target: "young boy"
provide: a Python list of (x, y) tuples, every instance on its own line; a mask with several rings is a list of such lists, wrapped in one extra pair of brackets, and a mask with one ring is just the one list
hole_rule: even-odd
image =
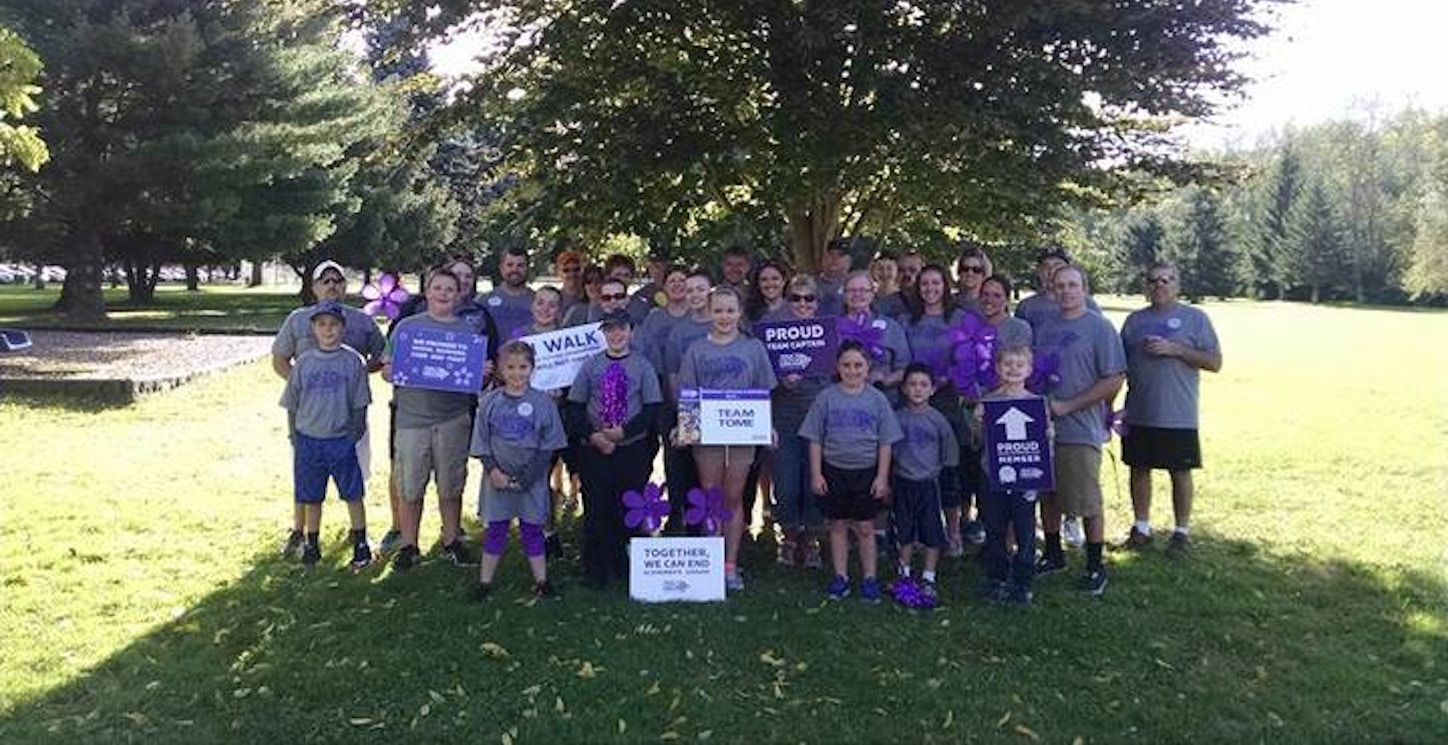
[[(898, 579), (894, 588), (897, 600), (906, 603), (912, 594), (917, 594), (926, 608), (936, 605), (935, 572), (941, 550), (948, 545), (942, 505), (941, 470), (958, 466), (960, 449), (952, 427), (943, 414), (929, 404), (934, 392), (933, 372), (924, 363), (913, 363), (906, 367), (902, 388), (906, 404), (896, 412), (905, 440), (894, 450), (892, 488), (892, 516), (895, 526), (899, 555)], [(913, 581), (911, 563), (913, 551), (916, 545), (924, 547), (924, 565), (919, 584)]]
[[(1036, 536), (1035, 510), (1038, 494), (1034, 491), (999, 491), (987, 485), (982, 494), (981, 510), (986, 532), (986, 540), (982, 556), (988, 578), (982, 592), (983, 599), (991, 603), (1006, 602), (1017, 605), (1029, 605), (1032, 599), (1031, 580), (1035, 572), (1034, 563)], [(984, 396), (984, 400), (1015, 399), (1034, 397), (1024, 386), (1032, 371), (1032, 351), (1026, 346), (1005, 346), (997, 350), (995, 366), (1000, 387)], [(982, 426), (983, 406), (976, 405), (972, 425), (978, 434)], [(1012, 528), (1017, 549), (1013, 557), (1008, 554), (1006, 530)], [(989, 471), (987, 453), (982, 455), (982, 471)], [(1048, 435), (1054, 431), (1048, 423)]]
[(341, 499), (347, 503), (351, 525), (350, 540), (353, 546), (352, 568), (359, 569), (371, 563), (371, 552), (366, 538), (365, 483), (354, 445), (365, 434), (366, 410), (371, 401), (365, 362), (357, 352), (341, 343), (346, 319), (340, 306), (325, 303), (313, 311), (310, 321), (318, 346), (297, 356), (280, 403), (288, 410), (288, 424), (294, 452), (294, 499), (303, 506), (305, 535), (302, 562), (310, 569), (320, 560), (319, 536), (322, 505), (329, 477), (335, 481)]

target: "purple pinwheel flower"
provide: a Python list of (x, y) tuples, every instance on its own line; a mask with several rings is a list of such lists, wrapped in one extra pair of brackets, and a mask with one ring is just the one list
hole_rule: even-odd
[(1060, 383), (1060, 356), (1058, 352), (1042, 352), (1038, 350), (1033, 353), (1033, 371), (1026, 384), (1027, 389), (1038, 395), (1046, 395), (1053, 388)]
[(396, 275), (389, 273), (383, 273), (375, 286), (371, 284), (364, 286), (361, 293), (363, 297), (369, 301), (364, 307), (364, 312), (373, 316), (384, 316), (391, 320), (396, 320), (400, 314), (402, 306), (410, 297), (410, 293), (399, 283)]
[(687, 494), (688, 508), (684, 515), (686, 524), (702, 526), (707, 535), (719, 535), (723, 526), (732, 516), (732, 512), (724, 505), (723, 490), (715, 486), (707, 489), (697, 488), (691, 489)]
[(893, 584), (892, 593), (896, 601), (905, 607), (920, 609), (931, 609), (936, 607), (937, 602), (936, 598), (923, 592), (921, 587), (909, 578), (903, 578)]
[(611, 360), (600, 379), (600, 397), (599, 416), (601, 425), (605, 428), (622, 427), (627, 418), (627, 400), (628, 382), (626, 370), (621, 362)]
[(1124, 420), (1125, 409), (1112, 410), (1109, 404), (1102, 404), (1104, 431), (1103, 442), (1109, 442), (1113, 434), (1124, 439), (1127, 429), (1127, 425)]
[(884, 328), (875, 326), (874, 322), (864, 316), (854, 318), (847, 316), (839, 316), (836, 321), (836, 333), (840, 341), (852, 340), (862, 345), (875, 361), (880, 361), (885, 359), (887, 351), (883, 346), (883, 340)]
[(622, 494), (622, 501), (628, 509), (625, 515), (625, 526), (631, 529), (641, 528), (645, 534), (653, 534), (662, 526), (663, 520), (670, 513), (670, 508), (662, 493), (662, 489), (658, 484), (647, 483), (642, 492), (630, 490)]
[(971, 399), (979, 399), (983, 393), (994, 387), (995, 378), (993, 361), (997, 337), (997, 329), (976, 312), (969, 311), (964, 313), (961, 321), (949, 330), (949, 338), (953, 349), (952, 356), (953, 363), (948, 370), (948, 376), (962, 396)]

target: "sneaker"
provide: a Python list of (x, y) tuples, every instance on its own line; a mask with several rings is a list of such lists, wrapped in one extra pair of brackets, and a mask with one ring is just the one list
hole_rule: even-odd
[(563, 557), (563, 547), (560, 536), (556, 533), (547, 536), (545, 540), (545, 558), (550, 561), (559, 560)]
[(745, 585), (741, 574), (736, 571), (735, 573), (727, 574), (725, 578), (725, 583), (726, 591), (733, 592), (743, 591)]
[(1005, 602), (1011, 605), (1018, 606), (1028, 606), (1032, 604), (1033, 594), (1031, 589), (1027, 586), (1016, 584), (1011, 584), (1008, 589), (1005, 595)]
[(1137, 527), (1133, 525), (1126, 539), (1122, 544), (1122, 548), (1129, 550), (1144, 550), (1151, 547), (1153, 542), (1153, 535), (1148, 533), (1141, 532)]
[(784, 567), (796, 567), (797, 555), (799, 548), (798, 543), (794, 540), (786, 539), (780, 543), (777, 552), (776, 563)]
[(1191, 543), (1189, 535), (1184, 533), (1174, 531), (1168, 542), (1166, 549), (1167, 556), (1174, 558), (1184, 558), (1189, 555), (1191, 548)]
[(919, 584), (919, 594), (925, 602), (925, 607), (934, 608), (938, 603), (938, 596), (935, 584), (932, 582), (922, 580)]
[(535, 583), (533, 590), (533, 596), (538, 599), (548, 599), (555, 600), (561, 598), (555, 587), (548, 580), (544, 580)]
[(394, 553), (400, 545), (402, 539), (402, 535), (400, 531), (396, 529), (390, 529), (382, 538), (378, 546), (378, 552), (384, 556), (388, 556)]
[(490, 583), (479, 582), (474, 585), (470, 595), (471, 602), (486, 602), (491, 599), (493, 592), (493, 585)]
[(828, 594), (830, 599), (835, 600), (840, 600), (846, 598), (850, 593), (850, 584), (847, 577), (836, 575), (831, 581), (828, 587)]
[(817, 570), (823, 568), (823, 562), (820, 547), (817, 541), (809, 540), (804, 542), (802, 563), (807, 569)]
[(301, 556), (302, 563), (309, 569), (315, 567), (321, 558), (321, 553), (319, 545), (313, 544), (309, 544), (304, 547)]
[(979, 521), (972, 520), (965, 525), (963, 531), (965, 541), (977, 546), (982, 545), (985, 541), (986, 536), (983, 524)]
[(1072, 515), (1065, 518), (1062, 523), (1062, 530), (1063, 540), (1066, 545), (1077, 549), (1085, 544), (1085, 536), (1080, 517)]
[(960, 538), (953, 538), (948, 540), (948, 545), (945, 552), (946, 556), (952, 558), (959, 558), (964, 556), (965, 552), (963, 542)]
[(295, 530), (290, 531), (281, 551), (281, 555), (283, 559), (289, 559), (295, 557), (300, 557), (304, 542), (304, 537), (301, 531)]
[(393, 555), (391, 564), (394, 571), (406, 571), (416, 566), (420, 560), (420, 551), (415, 545), (402, 545)]
[(878, 578), (870, 577), (863, 579), (860, 597), (862, 601), (873, 604), (881, 602), (882, 592)]
[(1034, 573), (1038, 576), (1042, 576), (1054, 573), (1065, 569), (1066, 567), (1064, 556), (1057, 555), (1043, 554), (1037, 561), (1034, 568)]
[(369, 545), (364, 541), (360, 541), (354, 545), (351, 566), (354, 569), (361, 569), (366, 567), (372, 563), (373, 556)]
[(998, 580), (987, 579), (982, 585), (978, 593), (979, 598), (984, 602), (991, 605), (996, 605), (1005, 602), (1008, 594), (1008, 586), (1006, 582)]
[(460, 537), (443, 547), (443, 553), (451, 560), (454, 565), (461, 566), (471, 565), (473, 562), (471, 555), (463, 539)]
[(1104, 570), (1099, 569), (1086, 573), (1078, 582), (1078, 590), (1086, 594), (1097, 596), (1102, 595), (1108, 583), (1108, 580)]

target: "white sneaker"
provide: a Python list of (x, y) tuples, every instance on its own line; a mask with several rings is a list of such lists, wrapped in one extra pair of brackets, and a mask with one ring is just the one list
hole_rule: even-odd
[(1084, 545), (1085, 541), (1085, 537), (1081, 517), (1072, 515), (1067, 517), (1063, 520), (1062, 527), (1063, 540), (1065, 544), (1074, 548), (1078, 548)]

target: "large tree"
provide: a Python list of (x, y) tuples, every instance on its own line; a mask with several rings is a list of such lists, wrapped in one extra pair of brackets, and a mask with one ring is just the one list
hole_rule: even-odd
[(682, 241), (704, 224), (742, 212), (764, 215), (766, 236), (784, 225), (796, 261), (804, 267), (816, 267), (826, 242), (844, 229), (882, 233), (921, 214), (987, 239), (1037, 234), (1059, 204), (1096, 202), (1124, 185), (1118, 174), (1131, 169), (1170, 174), (1180, 165), (1163, 132), (1172, 120), (1203, 115), (1245, 81), (1232, 67), (1242, 41), (1266, 32), (1253, 13), (1257, 0), (1200, 0), (1188, 4), (1141, 0), (983, 0), (979, 2), (655, 0), (580, 3), (557, 0), (451, 0), (414, 6), (416, 24), (434, 30), (483, 14), (498, 35), (498, 50), (455, 106), (503, 126), (513, 166), (547, 193), (540, 220), (565, 221), (581, 230), (609, 230)]
[(13, 32), (0, 26), (0, 166), (7, 167), (17, 166), (36, 172), (49, 158), (49, 152), (36, 127), (13, 123), (38, 110), (35, 98), (41, 89), (33, 84), (42, 68), (42, 62), (33, 50)]

